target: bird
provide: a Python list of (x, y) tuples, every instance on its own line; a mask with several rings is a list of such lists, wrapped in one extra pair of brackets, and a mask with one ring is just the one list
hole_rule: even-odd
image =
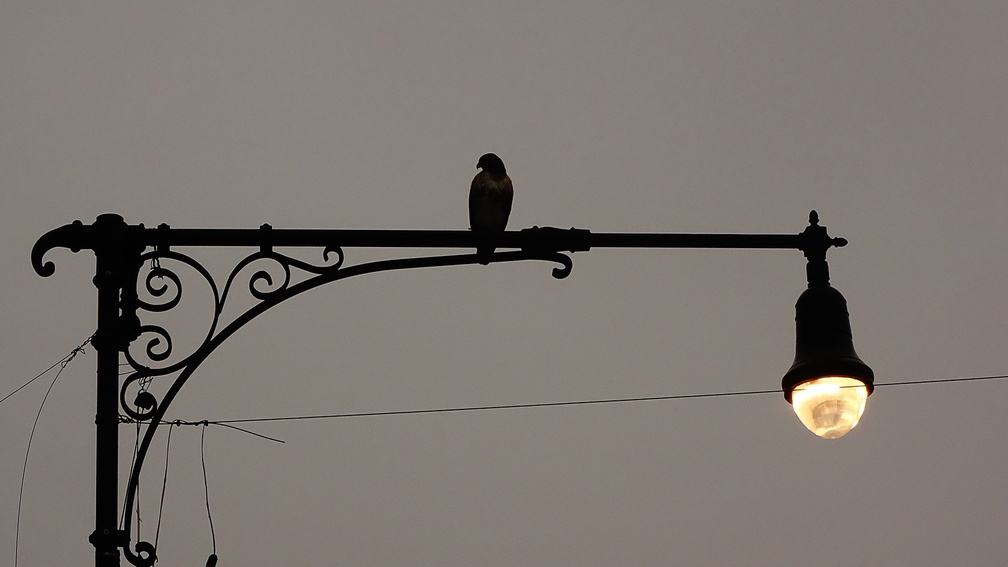
[[(503, 161), (495, 153), (486, 153), (479, 158), (476, 168), (481, 170), (475, 176), (472, 181), (469, 196), (469, 217), (471, 230), (486, 235), (504, 231), (511, 211), (513, 199), (513, 189), (512, 182), (506, 171)], [(477, 255), (481, 264), (488, 265), (495, 246), (477, 245)]]

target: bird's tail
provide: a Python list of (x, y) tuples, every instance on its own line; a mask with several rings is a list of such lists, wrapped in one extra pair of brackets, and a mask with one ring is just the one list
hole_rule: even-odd
[(491, 231), (477, 230), (474, 231), (476, 238), (475, 242), (477, 259), (481, 265), (488, 265), (490, 262), (496, 247), (494, 241), (495, 234)]

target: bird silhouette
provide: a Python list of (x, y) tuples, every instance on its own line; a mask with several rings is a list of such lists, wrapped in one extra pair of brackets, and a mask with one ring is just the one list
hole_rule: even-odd
[[(469, 211), (470, 229), (486, 237), (505, 230), (512, 206), (513, 196), (513, 187), (503, 162), (498, 156), (492, 153), (488, 153), (481, 156), (476, 166), (481, 171), (476, 174), (472, 181), (469, 196)], [(477, 255), (481, 264), (488, 264), (495, 248), (493, 245), (477, 244)]]

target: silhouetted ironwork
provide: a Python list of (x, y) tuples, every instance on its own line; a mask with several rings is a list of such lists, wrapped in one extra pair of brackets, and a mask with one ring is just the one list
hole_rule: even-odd
[[(488, 258), (471, 253), (394, 258), (346, 266), (345, 248), (429, 249), (459, 249), (496, 248), (490, 262), (536, 260), (560, 264), (552, 269), (553, 278), (567, 278), (573, 266), (570, 254), (597, 248), (695, 248), (790, 249), (803, 251), (807, 257), (809, 287), (828, 285), (827, 249), (848, 244), (843, 238), (830, 238), (813, 210), (807, 228), (800, 234), (741, 234), (593, 233), (586, 229), (542, 227), (496, 233), (462, 231), (307, 229), (275, 229), (266, 224), (257, 229), (179, 229), (163, 224), (155, 228), (128, 224), (116, 214), (102, 214), (90, 226), (77, 221), (45, 233), (32, 248), (31, 261), (39, 276), (52, 276), (56, 266), (44, 258), (51, 249), (92, 250), (96, 256), (96, 274), (93, 281), (98, 290), (98, 328), (93, 343), (97, 351), (96, 478), (95, 530), (89, 539), (96, 549), (96, 566), (119, 565), (119, 547), (132, 565), (151, 567), (157, 558), (154, 544), (140, 540), (130, 549), (130, 522), (142, 467), (158, 426), (174, 398), (203, 361), (240, 328), (275, 305), (319, 286), (359, 275), (405, 269), (485, 263)], [(213, 312), (198, 344), (181, 353), (169, 329), (153, 319), (178, 307), (191, 282), (194, 277), (212, 296)], [(118, 428), (121, 413), (146, 425), (124, 498), (124, 528), (118, 528)], [(219, 281), (197, 259), (178, 250), (199, 247), (253, 248), (253, 252), (238, 260), (226, 277)], [(160, 399), (149, 388), (160, 377), (175, 377)], [(315, 260), (303, 260), (279, 249), (315, 249)], [(120, 385), (120, 352), (129, 367)], [(229, 308), (236, 314), (224, 317)]]

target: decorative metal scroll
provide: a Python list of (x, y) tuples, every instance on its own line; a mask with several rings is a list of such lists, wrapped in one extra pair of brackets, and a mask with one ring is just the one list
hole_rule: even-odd
[[(472, 264), (477, 263), (476, 255), (469, 254), (394, 259), (344, 266), (345, 252), (339, 247), (327, 247), (322, 250), (320, 263), (311, 263), (271, 250), (260, 250), (237, 262), (220, 287), (208, 269), (190, 255), (172, 250), (151, 250), (140, 256), (144, 266), (137, 278), (138, 313), (165, 314), (181, 307), (191, 287), (205, 287), (213, 302), (212, 315), (198, 344), (181, 352), (170, 330), (163, 324), (141, 323), (139, 337), (123, 351), (129, 370), (120, 387), (120, 407), (130, 419), (147, 424), (126, 489), (123, 512), (125, 518), (129, 518), (134, 508), (142, 466), (152, 441), (169, 405), (198, 367), (229, 337), (254, 318), (285, 300), (328, 283), (363, 274), (412, 268)], [(494, 261), (544, 260), (561, 264), (551, 272), (558, 279), (567, 277), (573, 268), (570, 256), (557, 252), (532, 253), (517, 251), (496, 253)], [(123, 547), (126, 560), (138, 567), (151, 567), (156, 560), (156, 549), (150, 542), (138, 541), (133, 550)], [(149, 387), (157, 378), (175, 376), (166, 392), (159, 398)], [(224, 317), (236, 303), (242, 303), (239, 314), (225, 321)], [(129, 541), (130, 529), (128, 521), (125, 526), (125, 541)]]

